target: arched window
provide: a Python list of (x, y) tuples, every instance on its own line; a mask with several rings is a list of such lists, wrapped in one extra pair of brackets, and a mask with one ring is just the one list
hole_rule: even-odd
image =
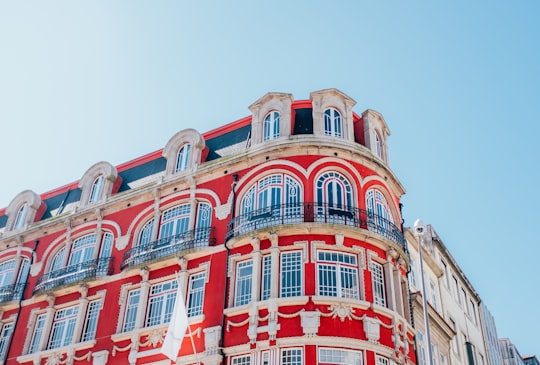
[[(197, 247), (205, 247), (209, 245), (212, 231), (212, 208), (210, 204), (206, 202), (198, 202), (196, 206), (196, 211), (192, 212), (193, 203), (185, 203), (166, 210), (161, 214), (161, 221), (157, 232), (154, 231), (155, 223), (155, 219), (151, 219), (143, 225), (139, 233), (137, 244), (125, 253), (121, 268), (137, 265), (152, 260), (173, 255), (180, 251)], [(157, 236), (157, 240), (153, 238)]]
[(103, 190), (104, 182), (104, 176), (100, 175), (93, 182), (88, 202), (89, 204), (97, 202), (101, 199)]
[(372, 188), (367, 191), (366, 198), (366, 204), (368, 212), (373, 214), (378, 217), (393, 223), (393, 218), (388, 204), (384, 196), (381, 191)]
[(4, 287), (8, 286), (12, 284), (15, 276), (15, 271), (16, 261), (12, 259), (4, 262), (0, 264), (0, 289)]
[(110, 232), (104, 232), (98, 241), (98, 234), (94, 233), (77, 238), (69, 245), (60, 248), (50, 261), (48, 272), (39, 278), (34, 289), (34, 292), (53, 289), (57, 287), (78, 282), (82, 280), (108, 275), (110, 272), (112, 260), (112, 249), (114, 238)]
[(24, 284), (27, 279), (30, 267), (30, 263), (27, 258), (23, 258), (18, 268), (17, 265), (17, 260), (13, 259), (0, 263), (0, 303), (7, 302), (20, 299), (24, 288)]
[(328, 221), (334, 223), (354, 225), (354, 212), (352, 190), (350, 182), (343, 176), (336, 172), (330, 171), (322, 174), (316, 181), (316, 192), (317, 196), (316, 221)]
[(268, 114), (265, 118), (263, 124), (263, 141), (273, 140), (280, 137), (280, 115), (277, 111), (273, 111)]
[(28, 204), (26, 203), (21, 206), (17, 212), (13, 226), (13, 229), (20, 229), (24, 227), (25, 220), (28, 208)]
[(290, 176), (283, 174), (275, 174), (264, 177), (252, 186), (242, 198), (240, 206), (241, 215), (238, 223), (239, 229), (244, 230), (256, 229), (262, 227), (267, 227), (279, 223), (283, 223), (296, 222), (302, 220), (302, 191), (299, 183)]
[(324, 115), (324, 134), (327, 136), (331, 136), (341, 138), (343, 137), (342, 126), (342, 119), (340, 113), (336, 109), (330, 108), (325, 110)]
[(189, 144), (184, 144), (179, 150), (177, 154), (176, 164), (175, 171), (176, 173), (181, 172), (186, 170), (190, 167), (189, 165), (191, 153), (191, 145)]
[(383, 154), (383, 150), (382, 141), (378, 133), (376, 131), (375, 133), (375, 152), (378, 157), (382, 159), (384, 159)]

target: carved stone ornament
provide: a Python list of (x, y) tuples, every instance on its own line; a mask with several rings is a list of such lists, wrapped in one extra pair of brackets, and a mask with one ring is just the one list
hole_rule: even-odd
[(310, 337), (317, 335), (320, 324), (320, 311), (302, 311), (301, 314), (301, 323), (303, 330), (305, 336)]
[(380, 323), (381, 323), (379, 319), (370, 317), (366, 317), (363, 321), (364, 331), (366, 335), (368, 341), (372, 343), (378, 343), (380, 338)]
[(97, 352), (96, 352), (92, 354), (92, 356), (93, 360), (92, 365), (106, 365), (107, 363), (108, 358), (109, 354), (109, 351), (105, 350)]
[(352, 317), (352, 312), (353, 310), (351, 305), (347, 305), (343, 303), (338, 303), (340, 304), (332, 304), (330, 308), (332, 317), (339, 317), (342, 323), (343, 321), (344, 323), (345, 318), (351, 319)]
[(115, 246), (116, 249), (120, 250), (124, 250), (127, 246), (129, 242), (129, 235), (125, 235), (117, 238)]

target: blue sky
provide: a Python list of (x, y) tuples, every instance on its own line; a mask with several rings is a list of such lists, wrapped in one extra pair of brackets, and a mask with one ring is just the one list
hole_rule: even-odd
[(79, 179), (91, 165), (103, 159), (116, 165), (162, 148), (175, 132), (191, 127), (203, 132), (249, 115), (247, 106), (269, 91), (290, 92), (297, 100), (309, 98), (309, 91), (337, 87), (357, 101), (356, 112), (372, 108), (383, 114), (390, 128), (390, 165), (408, 192), (403, 198), (406, 225), (411, 225), (418, 216), (434, 226), (496, 318), (499, 337), (509, 337), (523, 354), (540, 354), (539, 335), (540, 270), (538, 263), (538, 174), (540, 108), (539, 3), (535, 1), (335, 1), (197, 1), (0, 1), (0, 113), (2, 150), (0, 204), (4, 208), (21, 190), (32, 189), (40, 194)]

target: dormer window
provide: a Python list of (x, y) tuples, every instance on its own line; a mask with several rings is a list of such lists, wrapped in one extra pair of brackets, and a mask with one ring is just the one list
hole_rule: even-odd
[(181, 172), (187, 170), (189, 167), (191, 152), (191, 146), (190, 144), (186, 144), (180, 148), (177, 155), (175, 173)]
[(280, 115), (277, 111), (273, 111), (268, 114), (265, 118), (263, 124), (264, 133), (263, 137), (263, 141), (267, 141), (275, 139), (280, 137)]
[(95, 179), (93, 183), (92, 188), (89, 199), (89, 204), (95, 203), (96, 202), (100, 200), (102, 195), (104, 182), (104, 178), (103, 175), (101, 175)]
[(28, 204), (24, 203), (19, 209), (15, 218), (14, 224), (13, 225), (13, 229), (20, 229), (24, 227), (25, 219), (28, 209)]
[(340, 114), (336, 109), (330, 108), (325, 110), (324, 117), (324, 134), (327, 136), (331, 136), (335, 137), (342, 138), (343, 134), (342, 133), (343, 128), (342, 127), (342, 119)]
[(30, 190), (25, 190), (17, 195), (10, 203), (6, 210), (6, 214), (8, 217), (6, 224), (7, 230), (15, 231), (24, 229), (29, 225), (39, 220), (46, 209), (46, 205), (42, 202), (40, 197), (34, 192)]
[(103, 201), (117, 191), (121, 184), (121, 179), (118, 175), (116, 168), (107, 162), (98, 162), (88, 169), (79, 182), (79, 187), (82, 191), (80, 202), (81, 206), (95, 204)]
[(194, 129), (186, 129), (175, 134), (168, 142), (164, 148), (162, 153), (167, 161), (165, 174), (168, 176), (189, 171), (194, 171), (204, 159), (203, 151), (207, 151), (203, 137)]

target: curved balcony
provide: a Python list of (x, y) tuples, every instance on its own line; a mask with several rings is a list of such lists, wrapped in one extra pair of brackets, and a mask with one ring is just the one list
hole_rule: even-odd
[(19, 300), (22, 296), (24, 289), (25, 283), (18, 283), (14, 284), (8, 285), (1, 287), (0, 288), (0, 303), (10, 302), (11, 301), (15, 300)]
[(140, 245), (132, 248), (124, 253), (121, 265), (121, 269), (147, 263), (159, 259), (174, 255), (180, 252), (196, 248), (207, 247), (215, 243), (214, 232), (214, 227), (208, 227), (190, 231), (167, 237), (161, 238), (155, 241)]
[(87, 261), (77, 264), (68, 266), (64, 268), (47, 273), (38, 278), (36, 285), (33, 290), (34, 294), (39, 292), (46, 291), (76, 283), (86, 281), (94, 278), (111, 274), (113, 269), (112, 265), (113, 259), (112, 257), (106, 257)]
[(332, 205), (321, 203), (294, 203), (288, 204), (271, 206), (256, 210), (236, 217), (228, 223), (228, 231), (226, 235), (226, 240), (258, 229), (281, 225), (309, 222), (325, 223), (349, 226), (368, 230), (377, 234), (391, 241), (397, 245), (405, 252), (407, 252), (406, 243), (400, 228), (384, 217), (362, 209), (337, 205)]

